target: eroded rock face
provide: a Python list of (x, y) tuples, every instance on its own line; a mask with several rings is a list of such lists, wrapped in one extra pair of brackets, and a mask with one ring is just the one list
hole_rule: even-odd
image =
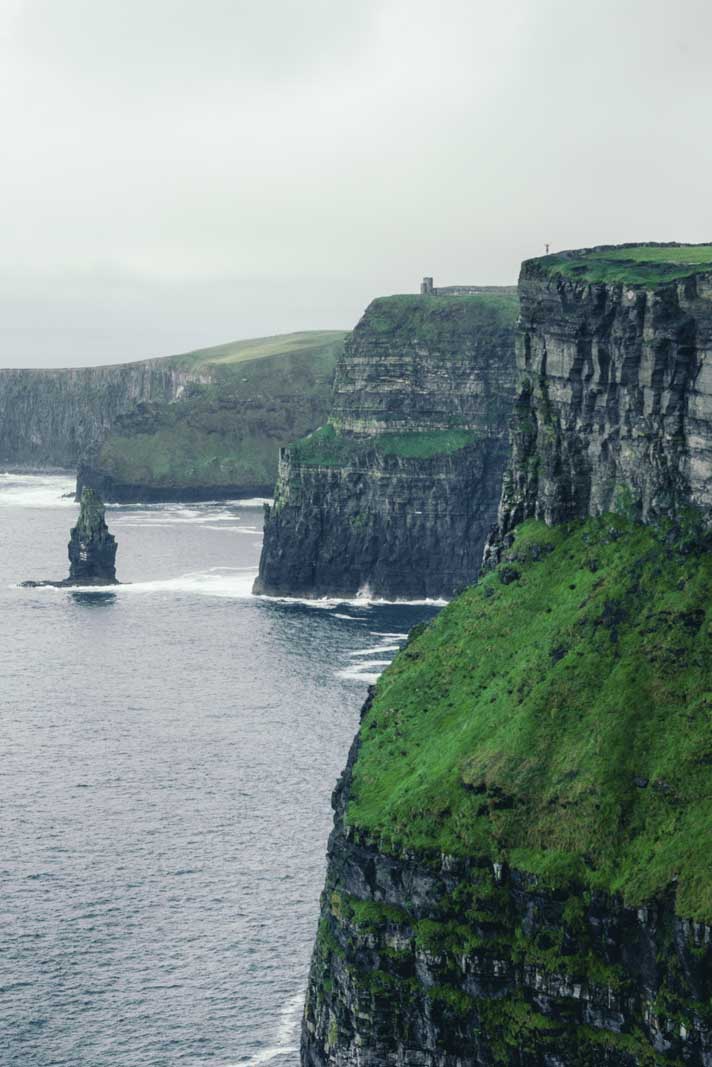
[(0, 458), (7, 463), (35, 466), (75, 467), (82, 458), (96, 450), (104, 436), (119, 415), (131, 410), (136, 404), (147, 401), (172, 402), (194, 376), (168, 367), (159, 360), (118, 366), (78, 368), (62, 370), (0, 370)]
[(280, 461), (278, 487), (274, 505), (267, 509), (265, 540), (255, 592), (306, 597), (325, 595), (352, 597), (360, 592), (391, 598), (448, 598), (474, 579), (479, 569), (484, 541), (496, 520), (501, 479), (507, 455), (507, 441), (501, 437), (474, 443), (451, 454), (420, 459), (380, 454), (376, 449), (359, 456), (346, 466), (316, 467), (297, 463), (286, 449)]
[(691, 502), (708, 513), (712, 507), (712, 274), (702, 273), (652, 288), (615, 283), (586, 283), (548, 275), (538, 263), (524, 263), (520, 279), (520, 316), (516, 344), (519, 381), (512, 428), (512, 453), (505, 476), (499, 519), (501, 537), (526, 517), (538, 517), (552, 523), (619, 509), (645, 521), (675, 514)]
[(575, 890), (545, 891), (532, 876), (483, 860), (431, 855), (390, 856), (346, 826), (344, 820), (357, 742), (333, 798), (337, 818), (329, 845), (329, 865), (307, 995), (302, 1040), (302, 1065), (311, 1067), (481, 1067), (507, 1063), (525, 1067), (636, 1067), (643, 1064), (712, 1064), (712, 928), (675, 917), (672, 899), (639, 909), (626, 908), (614, 897)]
[(115, 562), (117, 547), (115, 539), (109, 532), (105, 519), (105, 510), (103, 502), (92, 489), (86, 488), (82, 491), (79, 517), (75, 527), (71, 530), (68, 550), (70, 565), (69, 583), (80, 584), (116, 584)]
[[(337, 459), (306, 460), (297, 447), (285, 449), (281, 458), (274, 506), (267, 512), (260, 572), (254, 591), (270, 595), (353, 596), (362, 591), (391, 598), (449, 597), (478, 574), (485, 539), (494, 521), (508, 449), (507, 432), (514, 386), (513, 342), (516, 301), (511, 289), (454, 297), (397, 297), (374, 300), (352, 334), (337, 368), (330, 422), (342, 448)], [(463, 435), (453, 445), (452, 433)]]

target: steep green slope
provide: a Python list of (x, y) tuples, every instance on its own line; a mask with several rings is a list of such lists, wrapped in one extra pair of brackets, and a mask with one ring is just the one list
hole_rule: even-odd
[(606, 516), (577, 526), (552, 528), (533, 521), (521, 526), (505, 562), (454, 602), (401, 653), (379, 683), (376, 698), (363, 723), (347, 821), (388, 853), (418, 852), (487, 857), (536, 874), (551, 888), (573, 883), (622, 894), (627, 903), (639, 904), (674, 886), (678, 914), (712, 922), (712, 556), (678, 533), (634, 525), (619, 516)]
[(275, 480), (279, 447), (323, 422), (326, 414), (334, 367), (343, 343), (343, 333), (324, 332), (238, 343), (170, 359), (202, 379), (188, 382), (178, 400), (171, 403), (144, 403), (117, 419), (94, 456), (80, 468), (80, 484), (90, 484), (108, 500), (196, 499), (217, 496), (271, 493)]

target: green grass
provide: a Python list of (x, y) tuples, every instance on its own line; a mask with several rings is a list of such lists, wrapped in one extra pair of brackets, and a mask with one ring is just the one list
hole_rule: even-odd
[(464, 333), (472, 335), (491, 329), (500, 329), (504, 326), (514, 326), (518, 314), (519, 304), (516, 292), (461, 295), (457, 296), (399, 295), (378, 298), (371, 303), (362, 322), (364, 327), (376, 334), (386, 334), (395, 339), (402, 333), (408, 341), (416, 337), (421, 341), (447, 349), (453, 340), (461, 347)]
[(475, 442), (477, 435), (471, 431), (456, 428), (437, 431), (374, 435), (366, 437), (353, 437), (341, 433), (329, 423), (303, 439), (292, 444), (290, 450), (296, 462), (303, 465), (333, 467), (345, 466), (375, 451), (382, 455), (391, 455), (409, 459), (428, 459), (456, 452)]
[(402, 651), (380, 681), (374, 703), (364, 720), (347, 819), (386, 851), (417, 850), (424, 854), (485, 855), (537, 874), (545, 885), (577, 884), (622, 893), (627, 903), (638, 904), (673, 886), (679, 914), (712, 922), (712, 554), (674, 545), (663, 534), (615, 515), (573, 526), (552, 528), (528, 521), (518, 531), (511, 559), (464, 593)]
[(163, 361), (183, 370), (198, 370), (204, 366), (207, 370), (212, 367), (238, 364), (279, 355), (302, 354), (317, 355), (324, 350), (329, 350), (335, 347), (340, 351), (345, 339), (348, 335), (346, 331), (330, 331), (323, 330), (300, 332), (261, 338), (238, 341), (167, 357)]
[(712, 271), (712, 245), (682, 245), (666, 246), (640, 244), (642, 245), (614, 247), (598, 250), (584, 250), (559, 253), (526, 261), (525, 270), (531, 265), (542, 270), (549, 276), (559, 275), (568, 278), (589, 282), (601, 282), (622, 283), (638, 286), (653, 286), (682, 279), (702, 271)]

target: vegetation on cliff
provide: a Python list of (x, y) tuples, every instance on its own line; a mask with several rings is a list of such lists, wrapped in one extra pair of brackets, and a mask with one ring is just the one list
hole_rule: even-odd
[(369, 331), (395, 338), (401, 335), (408, 343), (415, 337), (440, 349), (445, 348), (453, 338), (461, 345), (463, 333), (475, 334), (483, 329), (508, 327), (517, 317), (518, 299), (515, 287), (502, 287), (499, 291), (493, 290), (468, 294), (446, 295), (405, 294), (376, 298), (369, 307), (367, 319), (363, 320)]
[(294, 463), (310, 466), (341, 466), (365, 457), (374, 452), (406, 458), (425, 459), (440, 455), (448, 455), (466, 447), (478, 438), (474, 432), (461, 429), (371, 435), (364, 437), (356, 437), (342, 433), (330, 423), (292, 445), (290, 449)]
[(641, 527), (618, 515), (553, 528), (532, 520), (521, 526), (501, 565), (445, 609), (426, 631), (415, 636), (382, 678), (363, 725), (348, 814), (349, 826), (366, 832), (382, 851), (484, 856), (536, 874), (546, 886), (577, 884), (621, 894), (627, 903), (638, 904), (674, 887), (678, 915), (712, 922), (712, 870), (710, 828), (712, 824), (712, 661), (709, 654), (712, 594), (712, 556), (694, 527)]
[(270, 491), (275, 481), (279, 446), (315, 427), (325, 416), (334, 368), (345, 334), (327, 331), (237, 343), (171, 358), (180, 369), (207, 376), (204, 383), (190, 382), (175, 403), (144, 403), (119, 419), (80, 478), (99, 487), (109, 499), (121, 498), (135, 488), (142, 495), (191, 491)]
[(549, 276), (561, 276), (569, 279), (595, 283), (621, 283), (638, 286), (654, 286), (683, 279), (704, 271), (712, 271), (712, 245), (650, 244), (604, 247), (562, 252), (526, 261), (524, 269), (538, 268)]

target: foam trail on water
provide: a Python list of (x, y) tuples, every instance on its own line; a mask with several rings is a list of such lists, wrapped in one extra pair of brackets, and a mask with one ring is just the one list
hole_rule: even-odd
[(170, 594), (181, 593), (236, 599), (252, 599), (251, 589), (257, 572), (252, 568), (214, 568), (209, 571), (189, 573), (177, 577), (121, 584), (114, 586), (75, 586), (59, 588), (49, 587), (40, 587), (32, 591), (38, 593), (89, 593), (103, 595), (109, 593), (113, 595), (128, 596), (166, 593)]
[(78, 508), (77, 502), (73, 499), (75, 488), (75, 479), (70, 475), (31, 474), (12, 472), (0, 472), (0, 507), (41, 508)]
[(262, 1064), (266, 1064), (281, 1056), (299, 1052), (299, 1024), (301, 1017), (304, 1000), (304, 994), (300, 992), (292, 997), (286, 1002), (281, 1011), (279, 1024), (275, 1038), (275, 1045), (267, 1047), (248, 1058), (243, 1058), (225, 1067), (257, 1067)]

